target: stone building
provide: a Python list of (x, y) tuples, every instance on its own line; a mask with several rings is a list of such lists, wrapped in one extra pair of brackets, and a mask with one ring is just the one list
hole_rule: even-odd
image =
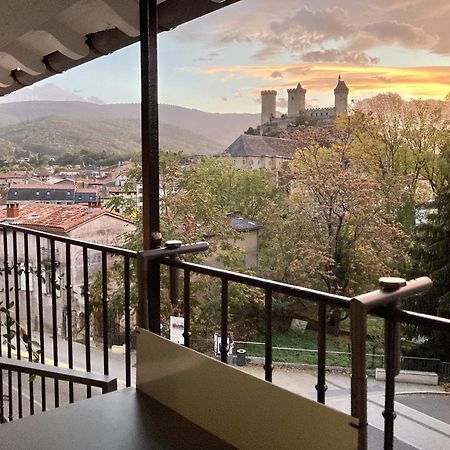
[(236, 168), (240, 169), (263, 170), (267, 170), (271, 172), (277, 182), (285, 169), (286, 163), (293, 158), (298, 145), (295, 140), (243, 134), (238, 138), (225, 150), (224, 154), (232, 157), (235, 163)]
[(347, 113), (349, 89), (339, 74), (337, 86), (334, 89), (335, 103), (334, 107), (320, 108), (306, 108), (306, 90), (299, 82), (296, 88), (287, 90), (288, 96), (288, 109), (287, 113), (277, 117), (276, 107), (277, 99), (277, 91), (273, 90), (265, 90), (261, 92), (261, 132), (263, 134), (272, 128), (287, 128), (288, 125), (293, 124), (297, 125), (302, 122), (307, 122), (319, 125), (325, 125), (333, 123), (338, 114), (343, 114)]
[[(119, 214), (97, 207), (90, 207), (78, 205), (64, 205), (33, 203), (8, 204), (6, 209), (0, 210), (0, 222), (7, 223), (39, 231), (60, 235), (65, 237), (107, 245), (120, 246), (125, 233), (134, 231), (135, 225), (127, 218)], [(44, 328), (51, 332), (52, 320), (51, 246), (46, 237), (37, 242), (35, 236), (30, 234), (27, 238), (28, 246), (28, 258), (30, 271), (28, 280), (30, 295), (32, 322), (36, 323), (38, 315), (38, 290), (37, 257), (39, 248), (42, 271), (41, 275), (42, 285)], [(74, 335), (83, 334), (84, 297), (83, 248), (76, 245), (71, 245), (71, 251), (72, 317)], [(67, 291), (65, 287), (66, 263), (66, 248), (64, 243), (55, 241), (55, 275), (59, 288), (56, 289), (57, 305), (57, 324), (64, 324), (67, 313), (66, 306)], [(26, 293), (25, 252), (24, 233), (17, 232), (18, 275), (19, 301), (24, 302)], [(100, 251), (88, 250), (89, 283), (93, 281), (102, 268), (102, 255)], [(10, 267), (14, 266), (11, 258), (14, 254), (13, 239), (9, 238), (7, 251)], [(4, 268), (4, 243), (3, 238), (0, 243), (0, 267)], [(4, 300), (4, 276), (0, 280), (0, 301)], [(9, 285), (14, 286), (14, 273), (10, 273)], [(66, 331), (60, 328), (59, 333), (64, 336)]]

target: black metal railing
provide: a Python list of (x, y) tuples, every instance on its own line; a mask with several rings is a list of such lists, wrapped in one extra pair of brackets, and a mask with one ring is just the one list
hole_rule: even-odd
[[(132, 287), (131, 272), (137, 253), (133, 251), (52, 234), (3, 223), (0, 227), (0, 269), (3, 275), (0, 279), (0, 298), (3, 309), (0, 333), (8, 337), (0, 350), (0, 356), (78, 369), (88, 373), (96, 371), (108, 376), (111, 372), (110, 339), (109, 326), (110, 322), (111, 296), (118, 290), (117, 279), (109, 275), (113, 267), (121, 274), (120, 287), (122, 294), (120, 311), (115, 304), (115, 314), (121, 316), (124, 323), (123, 344), (125, 349), (123, 356), (114, 355), (113, 375), (122, 380), (127, 387), (132, 384), (131, 340), (132, 318), (131, 291)], [(62, 396), (60, 379), (54, 378), (50, 385), (42, 375), (36, 384), (36, 377), (29, 377), (25, 391), (22, 372), (18, 371), (14, 382), (11, 370), (0, 372), (0, 384), (3, 390), (3, 377), (7, 381), (3, 398), (7, 403), (7, 417), (11, 420), (25, 416), (24, 401), (28, 402), (27, 413), (34, 414), (36, 404), (42, 411), (59, 406)], [(69, 403), (75, 402), (74, 383), (69, 380), (67, 386)], [(87, 383), (85, 396), (92, 397), (91, 385)], [(38, 383), (40, 394), (34, 391)]]
[[(394, 414), (393, 406), (394, 378), (399, 366), (399, 341), (398, 324), (403, 323), (426, 326), (450, 331), (450, 320), (399, 309), (398, 303), (400, 299), (423, 292), (431, 286), (429, 278), (423, 278), (352, 298), (341, 296), (181, 260), (180, 255), (207, 250), (207, 243), (183, 245), (179, 242), (171, 242), (165, 247), (138, 252), (87, 242), (10, 225), (2, 224), (3, 281), (2, 299), (14, 322), (6, 321), (1, 331), (15, 341), (16, 352), (11, 345), (6, 346), (6, 356), (33, 360), (33, 349), (29, 344), (22, 353), (23, 336), (36, 336), (39, 350), (39, 361), (44, 364), (49, 357), (55, 367), (64, 362), (70, 369), (75, 366), (74, 347), (77, 340), (75, 334), (81, 335), (83, 370), (90, 373), (98, 364), (105, 375), (110, 374), (110, 358), (109, 349), (114, 331), (109, 325), (110, 294), (114, 290), (123, 289), (122, 310), (114, 313), (123, 316), (123, 329), (125, 352), (120, 370), (125, 371), (125, 385), (131, 385), (131, 305), (132, 263), (137, 258), (137, 270), (139, 301), (137, 319), (139, 325), (159, 334), (161, 322), (159, 296), (153, 296), (152, 276), (147, 276), (162, 264), (168, 266), (170, 282), (169, 295), (171, 303), (176, 303), (179, 296), (179, 276), (183, 272), (184, 345), (191, 346), (191, 277), (207, 276), (221, 281), (220, 358), (226, 364), (228, 353), (230, 283), (235, 283), (262, 290), (264, 296), (265, 350), (264, 363), (265, 379), (272, 382), (272, 337), (273, 297), (280, 294), (318, 303), (318, 356), (316, 389), (318, 402), (326, 403), (326, 335), (327, 307), (332, 306), (350, 310), (351, 325), (352, 375), (352, 416), (359, 419), (359, 450), (367, 449), (367, 402), (366, 357), (367, 315), (375, 315), (385, 319), (386, 337), (385, 359), (386, 367), (385, 448), (392, 449)], [(13, 401), (13, 391), (8, 387), (8, 415), (15, 418), (12, 410), (17, 409), (17, 417), (23, 417), (23, 385), (20, 372), (17, 377), (17, 407)], [(121, 268), (122, 278), (119, 285), (110, 283), (108, 269), (118, 264)], [(102, 349), (100, 357), (92, 358), (91, 338), (98, 339)], [(40, 250), (43, 246), (50, 249), (50, 266), (43, 264)], [(47, 409), (46, 383), (42, 382), (41, 387), (41, 409)], [(53, 387), (54, 406), (59, 406), (59, 382), (56, 378)], [(28, 380), (30, 412), (34, 404), (33, 380)], [(69, 402), (74, 401), (73, 386), (69, 383)], [(58, 248), (64, 259), (58, 263), (56, 256)], [(10, 371), (6, 375), (9, 382), (13, 377)], [(95, 293), (97, 309), (92, 308)], [(59, 338), (64, 327), (64, 342)], [(92, 395), (88, 386), (86, 396)], [(74, 288), (79, 283), (80, 292)]]
[(272, 381), (273, 362), (272, 357), (272, 304), (274, 294), (283, 294), (290, 297), (308, 300), (318, 304), (318, 357), (316, 390), (318, 402), (325, 403), (326, 389), (326, 334), (327, 306), (332, 305), (350, 310), (351, 326), (352, 371), (351, 392), (351, 415), (359, 420), (358, 433), (358, 450), (367, 449), (367, 372), (366, 361), (367, 315), (375, 315), (385, 319), (385, 365), (386, 369), (385, 400), (385, 409), (383, 413), (385, 420), (385, 449), (393, 449), (395, 376), (400, 368), (399, 335), (399, 323), (428, 326), (450, 332), (450, 320), (403, 310), (399, 306), (399, 300), (424, 292), (432, 286), (431, 280), (425, 277), (408, 282), (388, 279), (384, 288), (353, 298), (331, 294), (239, 273), (179, 260), (178, 255), (202, 250), (200, 243), (172, 248), (162, 248), (140, 252), (140, 284), (141, 304), (148, 304), (147, 313), (153, 311), (152, 321), (144, 321), (151, 331), (160, 334), (160, 305), (152, 305), (153, 299), (147, 297), (148, 287), (146, 274), (149, 266), (156, 263), (169, 266), (171, 286), (170, 290), (172, 303), (176, 302), (173, 293), (178, 293), (178, 271), (182, 270), (184, 274), (183, 313), (185, 322), (184, 329), (184, 346), (190, 346), (191, 336), (191, 276), (200, 274), (221, 280), (221, 340), (220, 353), (222, 362), (227, 363), (229, 323), (229, 283), (236, 283), (260, 289), (264, 291), (265, 351), (264, 371), (266, 381)]

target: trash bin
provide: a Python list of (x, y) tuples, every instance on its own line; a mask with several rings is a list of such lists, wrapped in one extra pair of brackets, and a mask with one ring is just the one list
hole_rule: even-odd
[(237, 352), (237, 358), (236, 360), (237, 366), (245, 366), (246, 360), (246, 350), (244, 349), (238, 349)]

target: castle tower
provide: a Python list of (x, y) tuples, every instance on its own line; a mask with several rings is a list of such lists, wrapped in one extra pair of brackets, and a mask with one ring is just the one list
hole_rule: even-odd
[(334, 90), (335, 98), (335, 108), (336, 114), (341, 113), (346, 113), (348, 105), (348, 97), (349, 89), (343, 80), (341, 80), (341, 76), (339, 74), (337, 86)]
[(272, 118), (276, 116), (276, 103), (277, 91), (273, 90), (265, 90), (261, 92), (261, 125), (268, 123)]
[(293, 89), (287, 89), (288, 97), (288, 117), (298, 117), (301, 112), (305, 111), (305, 103), (306, 89), (303, 88), (299, 82), (297, 87)]

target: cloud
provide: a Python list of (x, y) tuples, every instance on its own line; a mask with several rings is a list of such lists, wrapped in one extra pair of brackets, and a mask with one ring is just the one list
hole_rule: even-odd
[[(382, 45), (397, 44), (405, 48), (418, 49), (429, 48), (433, 46), (437, 43), (438, 38), (426, 32), (423, 28), (414, 26), (406, 23), (401, 23), (395, 20), (390, 20), (371, 23), (361, 28), (360, 32), (362, 36), (366, 35), (369, 39), (365, 46), (369, 46), (368, 43), (372, 39), (370, 46), (371, 48)], [(353, 47), (357, 47), (358, 37), (353, 42)]]
[(264, 45), (262, 48), (253, 54), (253, 59), (261, 61), (268, 60), (280, 54), (280, 47), (273, 45)]
[(287, 108), (288, 106), (288, 100), (285, 98), (277, 98), (276, 106), (282, 108)]
[[(279, 53), (287, 51), (296, 57), (313, 52), (323, 51), (338, 42), (340, 48), (349, 52), (365, 53), (382, 46), (397, 45), (406, 49), (422, 49), (442, 55), (450, 55), (450, 26), (450, 4), (448, 0), (359, 0), (348, 0), (341, 2), (339, 8), (330, 0), (317, 0), (313, 6), (299, 6), (297, 1), (248, 0), (248, 4), (237, 7), (234, 14), (230, 13), (217, 29), (219, 42), (226, 43), (260, 44), (261, 46), (253, 55), (254, 59), (261, 61), (271, 59)], [(355, 53), (353, 61), (349, 55), (349, 62), (364, 65), (371, 62), (365, 58), (357, 58)], [(342, 61), (342, 54), (336, 54), (336, 62)], [(277, 19), (273, 20), (275, 5)], [(252, 21), (247, 20), (251, 13)]]
[(374, 79), (382, 81), (386, 83), (392, 83), (392, 78), (388, 76), (382, 75), (376, 75), (375, 74)]
[(202, 56), (198, 58), (194, 59), (194, 61), (201, 62), (205, 62), (210, 61), (219, 56), (219, 53), (214, 51), (210, 51), (206, 56)]
[(379, 64), (379, 59), (370, 56), (363, 52), (351, 51), (340, 49), (325, 49), (327, 50), (313, 51), (304, 54), (302, 59), (306, 62), (323, 62), (346, 63), (359, 65), (364, 66), (371, 64)]
[[(203, 74), (216, 77), (220, 79), (227, 76), (247, 80), (255, 86), (254, 93), (266, 89), (273, 89), (282, 90), (293, 87), (300, 81), (309, 92), (328, 93), (335, 87), (337, 76), (340, 72), (350, 89), (350, 96), (365, 95), (378, 92), (398, 92), (406, 97), (419, 98), (442, 98), (449, 92), (448, 81), (450, 77), (450, 67), (446, 66), (426, 67), (398, 67), (372, 66), (364, 67), (356, 64), (310, 63), (311, 64), (223, 66), (195, 69)], [(282, 73), (282, 78), (275, 79), (270, 75), (275, 71)]]
[(273, 71), (270, 76), (270, 77), (275, 79), (278, 78), (283, 78), (283, 74), (279, 71)]

